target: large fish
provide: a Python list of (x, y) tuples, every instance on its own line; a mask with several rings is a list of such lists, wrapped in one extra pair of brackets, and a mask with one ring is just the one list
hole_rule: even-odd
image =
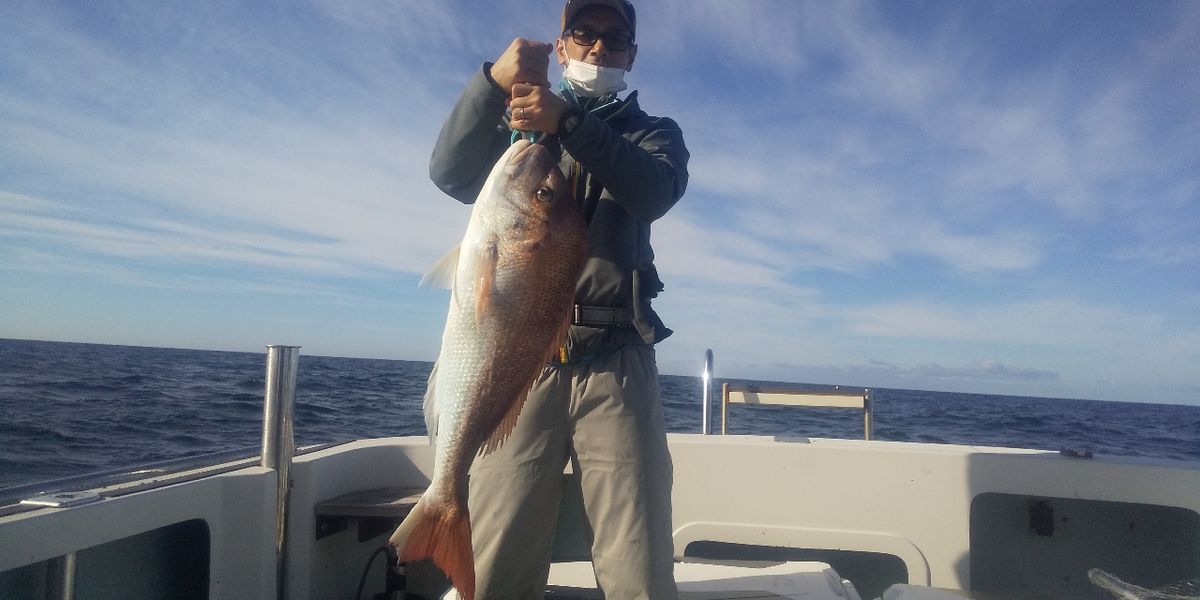
[(567, 335), (575, 288), (586, 254), (586, 227), (578, 203), (571, 197), (566, 180), (557, 165), (558, 155), (542, 144), (519, 140), (497, 161), (475, 202), (462, 243), (440, 260), (422, 281), (449, 286), (452, 294), (441, 348), (426, 397), (427, 416), (432, 403), (431, 436), (436, 433), (434, 470), (430, 486), (390, 539), (402, 562), (431, 557), (466, 600), (474, 599), (475, 577), (467, 499), (467, 473), (476, 455), (486, 455), (500, 446), (512, 430), (530, 388), (546, 362), (554, 357)]

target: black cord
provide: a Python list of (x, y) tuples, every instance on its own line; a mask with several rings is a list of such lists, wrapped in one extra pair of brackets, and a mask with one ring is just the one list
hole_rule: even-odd
[(382, 546), (374, 551), (369, 558), (363, 571), (358, 584), (357, 590), (354, 596), (355, 600), (360, 600), (365, 587), (365, 583), (371, 566), (378, 555), (389, 551), (390, 546)]

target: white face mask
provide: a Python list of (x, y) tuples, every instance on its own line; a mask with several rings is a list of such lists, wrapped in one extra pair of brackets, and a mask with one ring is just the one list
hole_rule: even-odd
[(614, 67), (599, 66), (568, 58), (568, 62), (564, 70), (563, 76), (571, 90), (576, 96), (591, 97), (599, 97), (618, 92), (629, 87), (623, 80), (625, 69)]

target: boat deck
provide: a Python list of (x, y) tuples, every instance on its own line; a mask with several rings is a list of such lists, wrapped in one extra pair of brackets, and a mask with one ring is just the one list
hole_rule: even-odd
[[(839, 576), (828, 564), (814, 561), (732, 561), (686, 560), (675, 565), (675, 577), (681, 600), (717, 600), (747, 598), (803, 598), (809, 600), (860, 600), (852, 583)], [(419, 488), (385, 488), (351, 493), (320, 503), (316, 509), (318, 538), (345, 529), (349, 521), (359, 521), (359, 530), (374, 531), (391, 528), (411, 511), (423, 491)], [(561, 600), (590, 600), (604, 598), (597, 586), (591, 563), (586, 561), (552, 563), (546, 597)], [(451, 591), (446, 598), (456, 598)]]

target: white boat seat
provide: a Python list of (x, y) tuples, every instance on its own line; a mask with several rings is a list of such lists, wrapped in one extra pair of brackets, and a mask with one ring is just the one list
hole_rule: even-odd
[[(702, 561), (686, 558), (684, 562), (676, 563), (674, 573), (681, 600), (715, 600), (749, 598), (767, 599), (772, 598), (819, 600), (861, 600), (853, 585), (839, 576), (828, 564), (818, 562), (723, 561)], [(597, 588), (591, 563), (586, 561), (552, 563), (551, 567), (546, 599), (577, 600), (603, 598)]]

